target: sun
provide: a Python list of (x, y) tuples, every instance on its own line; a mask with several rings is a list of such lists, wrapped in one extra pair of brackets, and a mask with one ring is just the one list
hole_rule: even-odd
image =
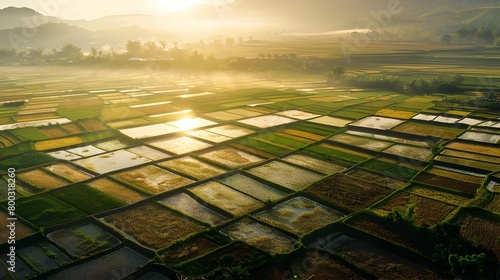
[(158, 0), (158, 3), (167, 10), (170, 11), (178, 11), (183, 10), (198, 4), (200, 4), (205, 1), (203, 0)]

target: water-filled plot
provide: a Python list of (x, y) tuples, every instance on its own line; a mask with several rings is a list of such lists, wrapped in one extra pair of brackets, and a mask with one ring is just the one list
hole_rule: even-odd
[(143, 194), (133, 190), (116, 182), (106, 178), (95, 180), (91, 182), (87, 183), (87, 185), (103, 192), (113, 197), (130, 204), (143, 200), (147, 198), (147, 196)]
[(133, 153), (137, 155), (154, 161), (171, 157), (171, 155), (165, 153), (149, 147), (142, 145), (141, 146), (137, 146), (132, 148), (126, 149), (128, 151)]
[(48, 277), (51, 280), (63, 280), (68, 279), (77, 280), (100, 279), (115, 279), (119, 275), (125, 276), (135, 271), (140, 266), (146, 264), (149, 260), (149, 258), (135, 251), (128, 247), (123, 247), (123, 248), (103, 256), (67, 269), (57, 273)]
[(93, 176), (89, 174), (71, 166), (63, 163), (59, 163), (57, 164), (51, 165), (44, 168), (54, 173), (65, 178), (71, 182), (78, 182), (86, 180), (92, 178)]
[(287, 156), (281, 159), (284, 161), (308, 168), (324, 174), (331, 174), (344, 171), (347, 167), (323, 160), (315, 158), (310, 156), (299, 154), (292, 154), (294, 155)]
[(217, 125), (217, 123), (201, 118), (186, 118), (173, 122), (169, 122), (168, 124), (176, 127), (183, 131), (187, 130), (191, 130), (204, 127), (210, 126)]
[(110, 249), (120, 244), (120, 241), (101, 227), (91, 222), (88, 223), (80, 224), (56, 231), (47, 234), (47, 237), (53, 242), (61, 247), (74, 258), (83, 258), (95, 255)]
[(237, 126), (228, 124), (229, 125), (225, 125), (214, 127), (215, 128), (206, 129), (206, 131), (214, 133), (225, 136), (231, 138), (236, 138), (248, 135), (254, 133), (255, 131)]
[(191, 220), (184, 216), (155, 203), (148, 203), (139, 205), (127, 210), (119, 212), (103, 218), (104, 222), (108, 223), (136, 241), (146, 246), (158, 249), (171, 245), (175, 241), (201, 231), (207, 228), (199, 223)]
[(173, 133), (180, 131), (180, 129), (171, 125), (165, 124), (154, 124), (145, 126), (130, 128), (120, 130), (121, 133), (130, 137), (134, 139), (142, 139), (149, 138), (162, 135)]
[(388, 130), (404, 122), (404, 121), (396, 119), (381, 117), (370, 116), (350, 124), (352, 126), (371, 128), (383, 130)]
[(262, 183), (247, 176), (240, 174), (236, 174), (231, 176), (220, 179), (218, 181), (235, 189), (239, 191), (249, 195), (262, 201), (273, 201), (278, 200), (288, 195), (288, 193), (284, 191), (277, 189)]
[(253, 155), (233, 148), (226, 148), (222, 147), (224, 148), (220, 148), (198, 155), (201, 157), (210, 161), (212, 161), (230, 168), (238, 168), (257, 163), (263, 160), (262, 158)]
[(404, 145), (396, 144), (384, 150), (383, 152), (386, 153), (407, 158), (414, 159), (421, 161), (427, 162), (431, 160), (433, 156), (433, 154), (431, 150), (426, 148)]
[(296, 122), (297, 120), (281, 116), (275, 115), (264, 115), (266, 116), (262, 116), (238, 121), (240, 123), (260, 128), (266, 128), (278, 126)]
[(49, 155), (57, 159), (65, 160), (69, 160), (68, 161), (82, 158), (81, 156), (68, 152), (64, 150), (60, 150), (60, 151), (51, 152), (47, 153)]
[(97, 143), (98, 144), (94, 144), (94, 146), (100, 149), (107, 151), (113, 151), (126, 148), (130, 146), (130, 143), (120, 139), (111, 139), (113, 140), (109, 140)]
[(292, 251), (297, 240), (275, 229), (255, 221), (248, 218), (245, 218), (229, 226), (222, 229), (222, 231), (234, 239), (240, 240), (257, 247), (272, 254), (283, 254)]
[(309, 199), (304, 197), (295, 197), (276, 206), (269, 210), (255, 214), (254, 216), (260, 220), (288, 231), (300, 236), (331, 223), (332, 223), (344, 216), (343, 214)]
[(438, 115), (434, 115), (421, 113), (419, 114), (418, 114), (415, 116), (411, 118), (417, 120), (429, 121), (433, 121), (437, 116)]
[(277, 113), (275, 114), (287, 117), (301, 120), (305, 120), (315, 118), (321, 116), (319, 115), (313, 114), (306, 112), (298, 110), (287, 110), (289, 111), (285, 111)]
[(176, 154), (183, 154), (207, 148), (213, 146), (205, 142), (201, 141), (185, 136), (173, 136), (171, 137), (164, 138), (157, 140), (151, 141), (146, 143), (162, 150)]
[(153, 194), (157, 194), (184, 186), (193, 182), (194, 181), (176, 174), (153, 165), (149, 165), (144, 167), (122, 172), (112, 175), (112, 177), (124, 182), (148, 193)]
[(264, 206), (263, 203), (246, 195), (217, 182), (210, 182), (189, 189), (190, 191), (203, 200), (236, 216), (240, 216)]
[(224, 169), (205, 163), (199, 160), (189, 156), (184, 157), (166, 161), (159, 163), (159, 165), (163, 166), (189, 176), (196, 179), (200, 180), (210, 178), (215, 176), (220, 175), (226, 172)]
[(111, 172), (139, 165), (152, 161), (148, 159), (127, 151), (125, 150), (117, 150), (119, 151), (110, 152), (108, 153), (74, 161), (74, 163), (88, 170), (96, 172), (102, 174)]
[(208, 223), (214, 226), (224, 222), (228, 220), (228, 218), (204, 206), (186, 193), (181, 193), (165, 198), (157, 202), (182, 212), (201, 221)]
[(79, 147), (71, 149), (65, 150), (68, 152), (78, 155), (82, 157), (88, 157), (96, 155), (105, 153), (107, 151), (94, 147), (96, 146), (90, 145), (86, 145), (88, 146)]
[(232, 138), (222, 135), (204, 130), (199, 130), (195, 131), (185, 133), (188, 135), (201, 139), (215, 143), (219, 143), (231, 140)]
[(470, 125), (477, 125), (483, 122), (483, 120), (476, 119), (472, 118), (465, 118), (461, 120), (457, 123), (460, 123)]
[(348, 145), (354, 146), (365, 149), (370, 150), (377, 151), (381, 151), (394, 144), (391, 142), (381, 140), (377, 140), (372, 138), (363, 137), (354, 135), (341, 133), (333, 136), (327, 139), (329, 140)]
[(467, 131), (459, 137), (459, 139), (468, 140), (492, 144), (498, 144), (500, 141), (500, 135), (496, 134), (485, 133), (477, 132)]
[[(15, 273), (16, 277), (19, 277), (16, 279), (28, 279), (32, 278), (36, 276), (35, 271), (34, 271), (24, 262), (19, 258), (17, 258), (16, 261)], [(0, 261), (1, 266), (0, 267), (0, 274), (3, 278), (1, 279), (15, 279), (10, 276), (10, 274), (7, 270), (6, 265), (7, 267), (7, 261), (9, 261), (9, 257), (7, 255), (8, 252), (5, 252), (5, 254), (2, 253), (0, 256), (1, 261), (2, 259), (3, 265)]]
[(452, 124), (457, 122), (462, 118), (457, 118), (441, 116), (439, 116), (435, 118), (434, 121), (437, 122)]
[(35, 268), (41, 273), (53, 270), (68, 264), (72, 262), (72, 260), (57, 248), (47, 242), (40, 243), (28, 245), (18, 249), (17, 254), (21, 258), (28, 264)]
[(269, 181), (280, 185), (293, 190), (298, 191), (304, 188), (314, 182), (322, 178), (323, 175), (297, 167), (278, 161), (272, 161), (272, 162), (265, 164), (261, 166), (250, 169), (249, 172), (254, 175)]

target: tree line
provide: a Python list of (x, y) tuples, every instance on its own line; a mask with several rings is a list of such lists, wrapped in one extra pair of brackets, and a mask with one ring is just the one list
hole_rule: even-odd
[(174, 48), (167, 48), (166, 41), (146, 41), (130, 40), (125, 44), (125, 49), (117, 52), (112, 48), (107, 53), (92, 47), (85, 55), (82, 48), (70, 43), (66, 44), (60, 49), (55, 48), (49, 51), (41, 49), (30, 49), (26, 51), (20, 51), (13, 49), (0, 49), (0, 65), (30, 65), (63, 64), (70, 62), (82, 64), (94, 64), (107, 63), (119, 66), (128, 66), (141, 64), (136, 61), (160, 63), (168, 67), (186, 69), (219, 70), (258, 71), (276, 71), (309, 72), (317, 73), (328, 71), (329, 67), (326, 61), (313, 56), (299, 56), (295, 53), (277, 54), (259, 54), (256, 58), (234, 57), (219, 59), (212, 55), (206, 55), (196, 50), (190, 50), (178, 47), (174, 41)]
[(419, 78), (406, 82), (402, 81), (399, 77), (391, 75), (346, 75), (344, 70), (341, 66), (337, 66), (332, 69), (328, 75), (329, 82), (341, 82), (347, 85), (356, 87), (389, 90), (414, 95), (420, 95), (436, 93), (451, 94), (456, 93), (460, 93), (464, 91), (461, 87), (465, 79), (462, 75), (446, 76), (441, 76), (430, 78)]
[(500, 39), (498, 35), (500, 35), (500, 29), (492, 26), (468, 26), (466, 27), (462, 27), (456, 30), (455, 34), (445, 34), (441, 36), (441, 41), (445, 43), (451, 43), (455, 42), (459, 43), (491, 45), (496, 44), (498, 47), (500, 44)]

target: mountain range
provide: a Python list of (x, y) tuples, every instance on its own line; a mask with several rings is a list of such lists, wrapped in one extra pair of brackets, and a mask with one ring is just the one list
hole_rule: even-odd
[(0, 48), (20, 47), (49, 48), (61, 47), (65, 43), (70, 42), (85, 47), (96, 45), (100, 47), (122, 44), (134, 39), (147, 40), (156, 39), (170, 41), (195, 41), (212, 36), (235, 36), (250, 35), (262, 38), (269, 35), (297, 33), (317, 33), (348, 29), (358, 29), (378, 27), (383, 31), (414, 30), (432, 31), (441, 34), (454, 32), (460, 27), (481, 25), (498, 27), (500, 15), (500, 0), (366, 0), (275, 0), (271, 1), (257, 0), (236, 0), (231, 4), (220, 6), (194, 6), (185, 10), (163, 16), (141, 15), (114, 15), (92, 20), (70, 20), (46, 16), (32, 9), (11, 7), (0, 9)]

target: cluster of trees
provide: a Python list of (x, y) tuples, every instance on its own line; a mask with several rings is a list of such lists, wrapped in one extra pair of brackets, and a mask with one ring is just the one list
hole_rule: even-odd
[(460, 75), (455, 75), (450, 77), (442, 76), (431, 78), (421, 78), (415, 79), (409, 82), (403, 82), (399, 77), (390, 75), (346, 75), (342, 66), (337, 66), (332, 69), (328, 75), (329, 82), (342, 82), (348, 85), (356, 87), (389, 90), (414, 95), (419, 95), (437, 93), (447, 94), (464, 92), (460, 87), (464, 81), (464, 77)]
[(112, 63), (118, 66), (133, 65), (129, 60), (152, 61), (163, 64), (167, 67), (184, 69), (217, 70), (262, 71), (268, 71), (311, 72), (315, 73), (324, 72), (329, 68), (324, 60), (311, 56), (299, 56), (295, 53), (275, 54), (260, 54), (255, 58), (236, 57), (224, 59), (218, 59), (213, 55), (205, 55), (197, 51), (178, 48), (177, 43), (173, 42), (174, 48), (167, 48), (167, 41), (147, 41), (131, 40), (126, 43), (124, 51), (116, 52), (112, 49), (104, 54), (102, 50), (91, 47), (85, 56), (81, 48), (71, 43), (66, 44), (60, 49), (54, 49), (47, 51), (40, 49), (33, 49), (26, 51), (18, 51), (14, 49), (0, 49), (0, 65), (38, 65), (42, 64), (76, 62), (85, 64)]
[(418, 95), (434, 93), (459, 93), (464, 91), (460, 87), (464, 81), (464, 77), (460, 75), (455, 75), (450, 77), (441, 76), (432, 78), (421, 78), (413, 80), (409, 83), (405, 84), (403, 87), (405, 93)]
[[(478, 44), (492, 45), (493, 44), (500, 45), (500, 38), (497, 38), (500, 33), (500, 29), (490, 26), (474, 26), (472, 27), (462, 27), (456, 31), (456, 36), (457, 42), (461, 43)], [(455, 37), (449, 34), (445, 34), (441, 36), (441, 41), (445, 43), (451, 43), (455, 41)]]
[[(375, 216), (376, 219), (389, 228), (396, 230), (406, 236), (411, 240), (418, 241), (418, 244), (422, 244), (422, 250), (428, 250), (431, 254), (431, 260), (436, 269), (440, 270), (444, 273), (451, 275), (455, 279), (490, 279), (490, 276), (495, 275), (498, 264), (493, 262), (492, 252), (474, 246), (460, 235), (460, 226), (457, 224), (447, 223), (439, 224), (434, 227), (430, 227), (427, 225), (416, 225), (414, 216), (415, 210), (415, 205), (411, 205), (404, 211), (397, 209), (393, 209), (391, 213), (384, 217)], [(490, 258), (487, 257), (490, 253)]]
[(43, 64), (55, 59), (60, 59), (69, 61), (78, 60), (84, 58), (83, 52), (81, 48), (73, 44), (67, 43), (59, 50), (55, 48), (48, 52), (44, 52), (44, 50), (40, 48), (34, 49), (34, 48), (23, 51), (19, 51), (15, 49), (9, 48), (4, 48), (0, 49), (0, 64)]
[(138, 40), (132, 40), (127, 42), (126, 47), (128, 57), (132, 57), (151, 58), (164, 56), (167, 52), (167, 43), (164, 41), (158, 41), (160, 42), (152, 41), (142, 42)]
[(357, 87), (367, 88), (396, 91), (397, 92), (402, 92), (404, 88), (403, 82), (399, 78), (395, 76), (389, 75), (361, 75), (359, 76), (347, 76), (344, 78), (344, 82), (349, 85)]

